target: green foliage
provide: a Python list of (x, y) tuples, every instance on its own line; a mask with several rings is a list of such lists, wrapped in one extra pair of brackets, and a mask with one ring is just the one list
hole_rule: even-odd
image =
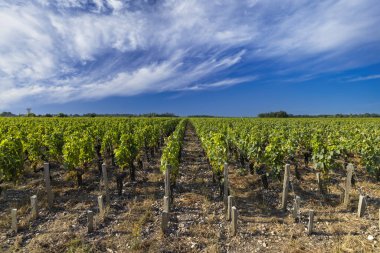
[(93, 162), (95, 158), (94, 139), (88, 134), (84, 133), (80, 139), (79, 141), (80, 149), (80, 153), (79, 158), (80, 164), (82, 167), (86, 167), (91, 163)]
[[(101, 156), (106, 160), (113, 156), (115, 149), (119, 148), (121, 140), (123, 150), (119, 150), (118, 159), (125, 165), (133, 162), (133, 157), (145, 147), (157, 147), (159, 140), (173, 131), (180, 119), (174, 118), (109, 118), (105, 117), (87, 118), (38, 118), (19, 117), (15, 118), (0, 118), (0, 140), (2, 144), (0, 177), (6, 180), (15, 180), (22, 174), (25, 158), (32, 167), (41, 166), (43, 161), (51, 161), (64, 164), (71, 176), (75, 170), (80, 174)], [(137, 140), (141, 136), (144, 140), (143, 145)], [(130, 135), (125, 138), (125, 134)]]
[(166, 144), (161, 157), (161, 171), (165, 171), (169, 164), (171, 167), (171, 173), (175, 176), (177, 176), (179, 171), (180, 159), (181, 152), (184, 135), (185, 130), (187, 122), (186, 120), (182, 120), (178, 125), (174, 132), (166, 139)]
[(362, 139), (360, 143), (360, 147), (359, 150), (361, 157), (361, 162), (370, 174), (376, 177), (377, 180), (380, 180), (380, 137), (379, 132), (369, 132), (361, 135)]
[(60, 162), (62, 162), (63, 158), (64, 135), (63, 134), (59, 129), (55, 129), (50, 133), (46, 135), (45, 139), (45, 143), (48, 150), (47, 153), (49, 160), (54, 160)]
[[(212, 124), (208, 124), (208, 121), (204, 121), (200, 120), (193, 120), (193, 123), (200, 138), (202, 143), (203, 149), (204, 149), (214, 173), (221, 175), (224, 169), (224, 165), (228, 160), (228, 150), (227, 131), (225, 127), (217, 128), (219, 126)], [(232, 138), (232, 135), (229, 136)]]
[(273, 172), (278, 175), (282, 170), (285, 163), (286, 149), (285, 140), (286, 142), (286, 137), (285, 133), (282, 129), (281, 131), (273, 131), (269, 136), (269, 144), (265, 147), (264, 156), (265, 161), (267, 165), (271, 168), (272, 168), (272, 172)]
[(24, 149), (26, 150), (28, 155), (28, 160), (33, 163), (33, 167), (37, 166), (37, 164), (43, 162), (47, 157), (47, 148), (44, 142), (44, 137), (45, 135), (41, 128), (38, 128), (37, 131), (32, 132), (28, 133), (23, 145)]
[(221, 174), (222, 173), (224, 169), (224, 165), (227, 161), (227, 144), (226, 139), (224, 135), (220, 133), (210, 133), (207, 140), (205, 139), (207, 138), (202, 138), (203, 142), (205, 143), (207, 156), (209, 157), (210, 163), (215, 173)]
[[(274, 174), (278, 174), (286, 163), (298, 165), (304, 161), (306, 154), (310, 154), (315, 168), (321, 171), (324, 176), (328, 175), (330, 171), (349, 163), (354, 163), (364, 166), (370, 174), (380, 180), (380, 125), (378, 119), (248, 119), (225, 119), (195, 118), (191, 119), (202, 142), (203, 147), (214, 170), (222, 167), (214, 162), (221, 161), (227, 157), (223, 152), (219, 153), (214, 150), (223, 150), (227, 146), (222, 140), (227, 139), (228, 158), (238, 160), (245, 159), (258, 168), (264, 165)], [(215, 134), (220, 141), (213, 141)], [(358, 164), (356, 158), (361, 162)]]
[(312, 159), (315, 165), (316, 169), (320, 169), (323, 175), (327, 175), (329, 171), (336, 165), (336, 160), (340, 157), (341, 151), (335, 143), (334, 143), (332, 138), (328, 135), (324, 129), (318, 129), (312, 136), (311, 142), (312, 152)]
[(75, 135), (73, 134), (65, 137), (65, 143), (63, 147), (63, 155), (64, 161), (66, 165), (69, 170), (72, 170), (80, 166), (80, 161), (79, 157), (81, 148), (79, 144), (79, 138), (78, 134)]
[(116, 160), (117, 165), (122, 169), (124, 169), (128, 167), (131, 167), (138, 153), (137, 144), (133, 134), (123, 134), (120, 139), (120, 144), (118, 148), (114, 150), (114, 152)]
[(268, 137), (264, 131), (258, 127), (256, 127), (250, 131), (248, 135), (247, 144), (247, 151), (248, 159), (252, 162), (250, 163), (256, 164), (257, 167), (261, 166), (260, 165), (265, 163), (265, 152), (266, 146), (268, 142)]
[(23, 170), (24, 159), (22, 143), (20, 139), (16, 137), (9, 136), (8, 138), (4, 139), (0, 142), (0, 180), (11, 181), (16, 182)]
[[(349, 162), (366, 169), (370, 174), (380, 180), (380, 119), (253, 119), (231, 118), (227, 119), (213, 118), (195, 118), (191, 120), (202, 143), (202, 146), (215, 173), (221, 174), (225, 161), (237, 159), (259, 168), (263, 165), (273, 174), (278, 173), (285, 163), (293, 163), (302, 166), (304, 153), (311, 153), (312, 165), (326, 175), (331, 171)], [(16, 180), (22, 174), (25, 158), (28, 165), (36, 166), (45, 161), (53, 161), (66, 164), (69, 169), (87, 168), (97, 157), (94, 147), (100, 148), (100, 154), (104, 160), (109, 159), (114, 153), (117, 157), (119, 167), (128, 167), (140, 155), (155, 149), (163, 138), (166, 137), (166, 147), (163, 151), (162, 170), (169, 164), (176, 170), (179, 166), (179, 157), (186, 123), (177, 118), (109, 118), (105, 117), (87, 118), (75, 118), (9, 117), (0, 119), (1, 167), (1, 177), (7, 180)], [(247, 169), (242, 163), (241, 168)]]
[(101, 147), (101, 152), (105, 158), (110, 158), (113, 153), (115, 148), (117, 147), (118, 139), (119, 139), (116, 131), (110, 130), (108, 130), (104, 135), (102, 140)]
[(285, 111), (279, 111), (277, 112), (262, 113), (258, 114), (259, 119), (260, 118), (287, 118), (292, 115), (287, 114)]
[(57, 117), (62, 118), (68, 117), (68, 115), (63, 113), (59, 113), (55, 116)]
[(92, 163), (95, 157), (94, 141), (91, 137), (88, 132), (78, 133), (80, 132), (75, 132), (65, 137), (65, 143), (63, 147), (63, 153), (64, 161), (70, 171), (79, 168), (84, 169), (88, 167), (90, 163)]

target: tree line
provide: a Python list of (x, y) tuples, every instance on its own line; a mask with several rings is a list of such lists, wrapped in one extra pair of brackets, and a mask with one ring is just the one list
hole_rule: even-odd
[(309, 114), (298, 115), (290, 114), (284, 111), (278, 111), (276, 112), (261, 113), (257, 115), (260, 118), (372, 118), (370, 117), (375, 118), (380, 117), (380, 114), (374, 113), (353, 114), (328, 114), (308, 115)]
[(20, 114), (16, 115), (11, 112), (2, 112), (1, 114), (0, 112), (0, 117), (58, 117), (62, 118), (67, 117), (178, 117), (178, 116), (172, 113), (157, 113), (135, 114), (99, 114), (95, 113), (75, 114), (68, 114), (64, 113), (50, 114), (49, 113), (45, 114), (34, 114), (36, 113)]

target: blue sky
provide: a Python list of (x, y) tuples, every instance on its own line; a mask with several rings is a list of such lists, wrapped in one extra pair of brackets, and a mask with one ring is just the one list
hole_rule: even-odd
[(295, 0), (217, 0), (211, 1), (195, 0), (0, 0), (0, 111), (24, 112), (27, 106), (37, 113), (85, 113), (89, 112), (106, 113), (127, 113), (172, 112), (180, 115), (199, 114), (209, 114), (225, 116), (253, 116), (261, 112), (284, 110), (296, 114), (312, 114), (380, 112), (380, 0), (325, 0), (317, 1)]

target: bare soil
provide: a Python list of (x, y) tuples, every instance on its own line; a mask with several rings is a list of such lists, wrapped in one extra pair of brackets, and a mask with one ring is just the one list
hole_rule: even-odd
[(196, 135), (193, 126), (188, 124), (185, 134), (181, 159), (181, 164), (174, 193), (174, 206), (171, 214), (169, 234), (165, 239), (165, 245), (164, 252), (216, 252), (225, 251), (225, 244), (227, 237), (228, 224), (225, 221), (224, 209), (221, 197), (220, 198), (217, 184), (212, 182), (212, 172), (205, 156), (199, 139)]

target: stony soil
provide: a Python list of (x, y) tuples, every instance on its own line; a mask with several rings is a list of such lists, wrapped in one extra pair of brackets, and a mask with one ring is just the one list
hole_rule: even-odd
[[(344, 176), (344, 171), (331, 175), (337, 184), (329, 186), (329, 193), (324, 200), (318, 192), (315, 173), (311, 168), (301, 169), (302, 180), (297, 180), (291, 176), (292, 187), (286, 213), (280, 210), (282, 182), (276, 179), (270, 180), (269, 189), (263, 189), (258, 175), (250, 175), (234, 163), (229, 164), (230, 192), (236, 199), (236, 204), (239, 214), (237, 235), (233, 237), (229, 232), (230, 224), (225, 219), (224, 205), (217, 186), (212, 180), (212, 174), (199, 141), (190, 123), (186, 130), (181, 159), (179, 174), (173, 193), (174, 200), (171, 212), (168, 234), (164, 236), (160, 229), (164, 190), (163, 174), (159, 171), (161, 150), (144, 164), (145, 169), (138, 171), (136, 183), (125, 183), (122, 196), (117, 196), (115, 180), (110, 169), (111, 204), (105, 217), (98, 215), (97, 198), (101, 193), (99, 185), (100, 178), (95, 168), (87, 173), (84, 180), (85, 186), (78, 189), (71, 180), (65, 180), (65, 170), (57, 168), (52, 170), (52, 184), (55, 195), (55, 206), (51, 211), (47, 208), (41, 172), (28, 174), (25, 180), (17, 186), (6, 185), (7, 189), (0, 199), (0, 252), (7, 252), (314, 252), (380, 252), (379, 210), (380, 206), (380, 186), (357, 170), (356, 177), (358, 181), (352, 191), (351, 204), (348, 210), (344, 209), (339, 200), (339, 192), (336, 186)], [(368, 196), (368, 205), (364, 218), (358, 218), (356, 212), (359, 191)], [(29, 197), (34, 194), (38, 194), (40, 213), (39, 219), (33, 221), (30, 216)], [(16, 235), (10, 231), (10, 208), (18, 208), (19, 222), (19, 231)], [(295, 195), (301, 196), (301, 221), (296, 223), (292, 216), (291, 211)], [(315, 210), (315, 233), (309, 237), (306, 233), (307, 214), (310, 209)], [(96, 214), (95, 232), (88, 234), (86, 228), (86, 213), (90, 209)], [(294, 175), (293, 167), (290, 174)]]
[(173, 192), (174, 196), (174, 205), (171, 215), (169, 233), (165, 239), (166, 245), (162, 250), (166, 252), (212, 252), (225, 251), (226, 247), (225, 243), (227, 238), (228, 225), (225, 221), (224, 210), (223, 204), (219, 195), (217, 184), (212, 182), (212, 173), (198, 138), (193, 127), (188, 124), (184, 139), (179, 174), (176, 185)]

